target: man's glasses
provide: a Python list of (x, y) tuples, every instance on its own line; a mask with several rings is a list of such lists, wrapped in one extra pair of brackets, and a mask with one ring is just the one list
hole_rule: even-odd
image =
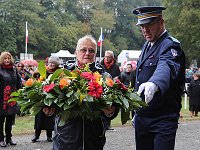
[(87, 52), (91, 54), (94, 54), (96, 51), (93, 49), (80, 49), (79, 51), (82, 53), (86, 53)]
[(112, 59), (114, 57), (110, 56), (105, 56), (103, 57)]
[(23, 66), (19, 66), (17, 67), (23, 68)]

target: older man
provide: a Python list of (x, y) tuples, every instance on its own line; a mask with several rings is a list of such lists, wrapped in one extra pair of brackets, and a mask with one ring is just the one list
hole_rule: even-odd
[(138, 20), (137, 25), (140, 26), (142, 32), (145, 39), (147, 40), (142, 49), (142, 53), (137, 64), (136, 79), (136, 84), (135, 88), (141, 96), (144, 101), (150, 105), (146, 108), (143, 108), (136, 112), (135, 119), (136, 150), (174, 150), (176, 132), (178, 127), (179, 112), (181, 108), (181, 96), (183, 91), (185, 75), (185, 56), (183, 51), (178, 40), (170, 36), (165, 28), (164, 21), (162, 15), (162, 11), (166, 9), (165, 7), (148, 7), (141, 7), (134, 9), (133, 13), (138, 16)]
[(116, 63), (115, 58), (114, 60), (114, 55), (113, 51), (109, 50), (107, 50), (106, 52), (105, 50), (105, 55), (103, 61), (101, 63), (106, 71), (107, 72), (113, 77), (111, 78), (114, 78), (120, 75), (120, 71), (119, 67)]
[[(101, 112), (103, 114), (96, 119), (92, 121), (77, 117), (66, 122), (64, 126), (58, 127), (59, 119), (58, 117), (56, 120), (55, 136), (53, 139), (53, 150), (103, 150), (106, 141), (105, 134), (105, 126), (103, 122), (102, 123), (102, 118), (106, 117), (107, 118), (112, 119), (117, 116), (118, 111), (113, 107), (111, 107)], [(74, 70), (76, 66), (77, 67), (80, 68), (84, 67), (85, 64), (91, 63), (90, 65), (90, 69), (95, 72), (96, 70), (100, 73), (104, 73), (103, 69), (99, 65), (94, 63), (95, 60), (97, 44), (93, 37), (89, 35), (87, 35), (78, 40), (78, 41), (75, 53), (77, 60), (74, 64), (70, 66), (70, 70)]]
[[(119, 67), (116, 63), (115, 58), (114, 60), (114, 55), (113, 51), (109, 50), (107, 50), (106, 52), (105, 50), (105, 55), (103, 60), (102, 60), (101, 64), (104, 68), (106, 71), (107, 72), (112, 76), (112, 78), (118, 77), (120, 75), (120, 71)], [(106, 130), (113, 130), (115, 129), (111, 128), (111, 121), (106, 119), (105, 117), (105, 120)]]

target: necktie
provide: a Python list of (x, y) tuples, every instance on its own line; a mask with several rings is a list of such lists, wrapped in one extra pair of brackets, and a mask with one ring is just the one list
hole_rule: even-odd
[(145, 50), (145, 56), (146, 54), (150, 49), (151, 47), (151, 44), (149, 42)]
[(142, 58), (146, 58), (145, 57), (147, 53), (150, 49), (151, 48), (151, 44), (149, 42), (145, 49), (144, 54)]

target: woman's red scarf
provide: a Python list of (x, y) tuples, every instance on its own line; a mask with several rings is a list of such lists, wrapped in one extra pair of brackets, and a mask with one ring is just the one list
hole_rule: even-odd
[(4, 64), (0, 66), (3, 68), (13, 68), (13, 67), (12, 63), (11, 65), (4, 65)]
[(114, 64), (114, 60), (113, 59), (111, 63), (107, 63), (104, 58), (104, 63), (107, 69), (108, 69)]

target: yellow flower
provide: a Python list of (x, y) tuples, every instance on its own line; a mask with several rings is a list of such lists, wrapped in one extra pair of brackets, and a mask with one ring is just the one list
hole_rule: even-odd
[(94, 72), (93, 75), (97, 80), (101, 80), (99, 79), (103, 76), (100, 74), (99, 73), (99, 72)]
[(82, 94), (80, 94), (80, 102), (82, 102), (82, 100), (86, 97)]
[(102, 86), (102, 81), (97, 81), (98, 84)]
[(44, 76), (40, 76), (38, 80), (40, 82), (44, 81), (45, 79), (45, 77)]
[(75, 72), (71, 72), (72, 77), (77, 77), (77, 73)]

